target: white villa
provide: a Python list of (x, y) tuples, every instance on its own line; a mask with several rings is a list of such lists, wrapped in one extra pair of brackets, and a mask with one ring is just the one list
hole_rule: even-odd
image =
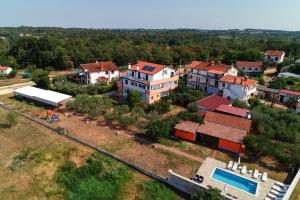
[(277, 51), (269, 50), (265, 52), (264, 56), (264, 60), (265, 62), (269, 62), (278, 64), (282, 62), (283, 62), (285, 54), (285, 52), (283, 51)]
[(160, 100), (160, 98), (169, 95), (169, 92), (177, 87), (179, 77), (176, 73), (175, 69), (164, 65), (147, 62), (142, 61), (138, 61), (138, 63), (132, 66), (128, 64), (128, 69), (127, 73), (121, 76), (121, 81), (118, 82), (118, 91), (120, 96), (127, 96), (131, 90), (135, 90), (139, 92), (144, 100), (149, 104), (153, 103)]
[(263, 67), (262, 69), (263, 63), (261, 62), (257, 62), (241, 61), (237, 61), (236, 65), (238, 69), (245, 73), (245, 74), (249, 74), (250, 75), (255, 73), (259, 73), (263, 72)]
[(114, 79), (118, 78), (119, 76), (119, 68), (113, 62), (109, 61), (110, 62), (100, 62), (84, 64), (81, 64), (78, 70), (77, 71), (77, 78), (81, 83), (88, 84), (93, 84), (101, 82), (110, 82)]
[(0, 66), (0, 75), (7, 75), (11, 73), (12, 69), (11, 67), (5, 66)]
[(236, 76), (226, 75), (220, 79), (219, 87), (219, 91), (223, 98), (232, 99), (238, 99), (243, 101), (247, 101), (248, 100), (252, 97), (257, 94), (257, 81), (246, 77), (242, 77)]

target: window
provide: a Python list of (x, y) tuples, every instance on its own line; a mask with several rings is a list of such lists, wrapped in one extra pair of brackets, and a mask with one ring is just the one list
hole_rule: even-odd
[(244, 70), (245, 70), (245, 67), (241, 68)]
[(141, 78), (141, 75), (139, 71), (138, 74), (138, 78)]
[(111, 71), (111, 74), (114, 74), (114, 71)]
[(249, 67), (248, 69), (250, 72), (252, 68)]
[(156, 96), (159, 97), (159, 95)]
[(278, 61), (278, 57), (275, 57), (275, 61)]
[(152, 101), (153, 100), (153, 96), (151, 96)]
[(107, 71), (105, 71), (106, 76), (109, 72)]
[(222, 87), (225, 87), (225, 83), (222, 83)]
[(134, 72), (132, 70), (131, 75), (132, 76), (134, 76)]
[(255, 68), (255, 71), (259, 70), (257, 69), (259, 68)]
[(125, 80), (125, 84), (127, 85), (128, 84), (128, 80)]
[(169, 76), (174, 77), (174, 72), (171, 72), (171, 75)]
[(146, 75), (146, 80), (148, 80), (148, 75)]

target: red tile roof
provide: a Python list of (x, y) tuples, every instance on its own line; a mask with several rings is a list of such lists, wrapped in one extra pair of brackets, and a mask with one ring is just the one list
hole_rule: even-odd
[(231, 67), (231, 66), (223, 64), (224, 63), (216, 62), (208, 62), (196, 61), (192, 61), (192, 62), (189, 66), (189, 68), (194, 69), (205, 71), (209, 71), (211, 73), (222, 74), (227, 72)]
[(245, 131), (248, 132), (250, 131), (252, 121), (247, 119), (242, 118), (224, 114), (222, 114), (214, 112), (207, 112), (204, 119), (205, 122), (209, 122), (222, 125), (227, 126), (234, 128), (240, 129)]
[(252, 67), (261, 68), (263, 64), (262, 62), (256, 62), (242, 61), (237, 61), (237, 62), (236, 64), (241, 67)]
[(249, 110), (235, 107), (227, 105), (221, 105), (215, 110), (223, 113), (225, 113), (238, 116), (242, 117), (246, 117), (249, 112)]
[(239, 129), (210, 122), (204, 122), (204, 124), (200, 125), (197, 130), (197, 132), (207, 135), (227, 140), (238, 143), (242, 144), (243, 143), (243, 139), (247, 134), (248, 133), (244, 130)]
[[(137, 65), (139, 68), (139, 70), (138, 71), (145, 74), (151, 75), (155, 74), (160, 71), (164, 69), (165, 68), (167, 67), (164, 65), (158, 64), (142, 61), (138, 61), (138, 63), (133, 65), (131, 68), (131, 70), (137, 70)], [(154, 67), (153, 71), (151, 71), (143, 70), (143, 67), (146, 66)]]
[(7, 66), (0, 66), (0, 70), (6, 70), (10, 67)]
[(283, 51), (277, 51), (271, 50), (267, 50), (265, 53), (265, 55), (270, 56), (276, 56), (280, 57), (286, 53)]
[(287, 94), (291, 95), (300, 96), (300, 92), (288, 90), (280, 90), (279, 93)]
[(85, 70), (88, 70), (88, 72), (92, 72), (107, 71), (113, 71), (118, 70), (118, 68), (113, 62), (109, 61), (107, 62), (99, 62), (95, 63), (81, 64), (80, 67), (81, 68)]
[(195, 133), (200, 124), (198, 123), (193, 122), (189, 121), (181, 121), (180, 123), (176, 124), (175, 129), (180, 130), (191, 133)]
[(246, 86), (253, 85), (257, 84), (258, 81), (251, 79), (243, 77), (236, 76), (227, 75), (223, 76), (220, 80), (220, 81), (228, 83), (242, 85)]
[(216, 110), (220, 105), (228, 105), (230, 104), (230, 100), (224, 98), (217, 95), (213, 95), (209, 96), (205, 98), (198, 100), (196, 103), (202, 107), (206, 108), (207, 110), (212, 111)]

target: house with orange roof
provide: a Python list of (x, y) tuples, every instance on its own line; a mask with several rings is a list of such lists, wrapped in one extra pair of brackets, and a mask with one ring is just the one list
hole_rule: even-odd
[(117, 79), (119, 76), (119, 70), (118, 66), (114, 63), (110, 61), (106, 62), (98, 62), (98, 61), (94, 63), (81, 64), (79, 68), (76, 71), (75, 78), (73, 78), (77, 80), (81, 83), (88, 84), (94, 84), (102, 82), (110, 82), (114, 79)]
[(219, 93), (225, 98), (233, 100), (234, 99), (240, 99), (238, 100), (246, 101), (257, 94), (257, 81), (246, 77), (245, 77), (227, 75), (223, 77), (222, 77), (219, 82)]
[(209, 62), (197, 61), (193, 61), (189, 66), (190, 72), (189, 70), (187, 81), (187, 87), (194, 89), (201, 90), (206, 92), (209, 94), (214, 94), (218, 93), (219, 79), (225, 75), (229, 75), (236, 76), (238, 71), (232, 66), (227, 65), (220, 62)]
[(11, 73), (12, 72), (12, 68), (7, 66), (0, 66), (0, 75), (7, 75)]
[(259, 73), (263, 72), (263, 64), (262, 62), (258, 62), (242, 61), (237, 61), (236, 64), (237, 68), (243, 72), (248, 75), (253, 75), (251, 74)]
[(175, 127), (175, 136), (179, 138), (193, 142), (200, 142), (213, 147), (236, 153), (242, 153), (244, 149), (243, 144), (244, 137), (250, 132), (251, 126), (252, 121), (248, 119), (230, 115), (213, 112), (209, 112), (205, 115), (203, 124), (186, 121), (182, 121), (178, 123)]
[(175, 69), (171, 67), (160, 64), (158, 64), (142, 61), (138, 61), (137, 63), (131, 66), (129, 63), (128, 69), (126, 74), (121, 75), (121, 81), (118, 82), (118, 89), (119, 95), (127, 96), (131, 90), (137, 90), (141, 95), (142, 99), (146, 101), (149, 104), (159, 101), (163, 96), (168, 96), (170, 91), (175, 89), (178, 85), (178, 81), (179, 77), (176, 73)]
[(282, 62), (283, 62), (285, 54), (285, 52), (283, 51), (277, 51), (271, 50), (267, 50), (264, 55), (264, 60), (265, 62), (269, 62), (278, 64)]

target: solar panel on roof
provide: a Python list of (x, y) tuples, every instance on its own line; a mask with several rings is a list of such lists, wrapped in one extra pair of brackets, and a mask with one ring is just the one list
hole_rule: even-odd
[(145, 66), (141, 69), (147, 71), (152, 71), (156, 68), (155, 67), (149, 66)]

